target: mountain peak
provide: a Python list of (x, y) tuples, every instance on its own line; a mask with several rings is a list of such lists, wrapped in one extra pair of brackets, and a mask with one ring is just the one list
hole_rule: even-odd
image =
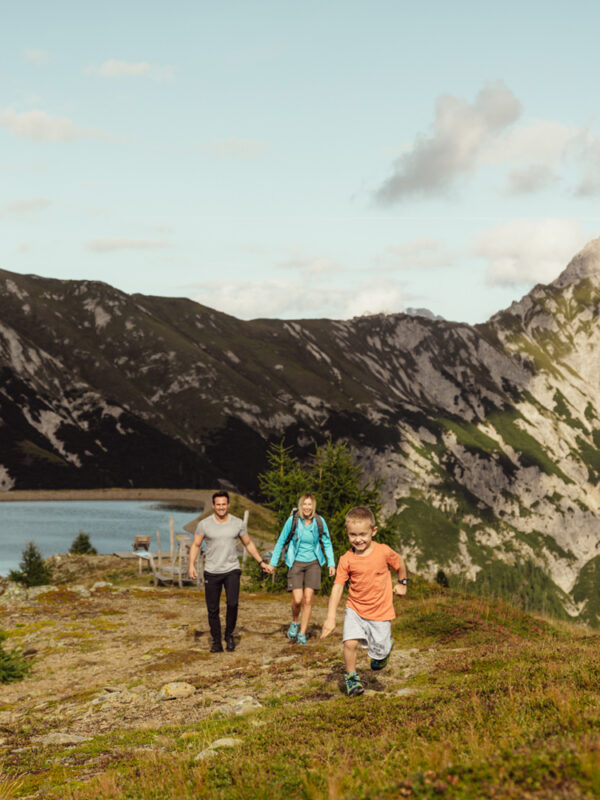
[(574, 256), (565, 269), (551, 285), (562, 288), (568, 285), (579, 281), (587, 277), (598, 277), (600, 280), (600, 238), (596, 238), (587, 243), (585, 247), (578, 253)]

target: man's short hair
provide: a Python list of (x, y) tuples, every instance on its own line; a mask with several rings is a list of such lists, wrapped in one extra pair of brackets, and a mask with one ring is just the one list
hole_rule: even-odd
[(317, 505), (317, 501), (315, 497), (312, 493), (304, 493), (299, 497), (297, 505), (298, 511), (298, 515), (303, 518), (302, 509), (302, 505), (305, 500), (311, 500), (313, 507), (313, 514), (316, 513)]
[(214, 492), (212, 496), (212, 503), (214, 504), (216, 498), (221, 497), (225, 497), (229, 503), (230, 499), (229, 494), (226, 490), (220, 490), (215, 492)]
[(372, 529), (377, 524), (373, 513), (370, 508), (362, 506), (358, 506), (349, 510), (345, 518), (346, 525), (349, 521), (358, 522), (367, 521)]

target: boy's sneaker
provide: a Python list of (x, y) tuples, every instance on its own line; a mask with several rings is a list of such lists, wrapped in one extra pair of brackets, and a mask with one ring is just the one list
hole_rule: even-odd
[(356, 672), (345, 673), (344, 679), (348, 696), (358, 696), (364, 692), (364, 688), (361, 682), (360, 678)]
[(288, 629), (287, 636), (292, 642), (296, 641), (299, 632), (300, 624), (292, 621)]
[(370, 666), (372, 670), (380, 670), (384, 668), (387, 664), (391, 654), (393, 648), (395, 643), (395, 642), (392, 638), (392, 643), (389, 651), (385, 658), (381, 659), (371, 659)]
[(306, 634), (299, 632), (296, 639), (297, 644), (302, 645), (306, 645), (307, 643)]

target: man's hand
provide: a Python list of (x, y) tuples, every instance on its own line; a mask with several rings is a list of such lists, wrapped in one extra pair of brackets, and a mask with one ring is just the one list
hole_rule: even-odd
[(329, 569), (329, 577), (334, 577), (336, 574), (336, 567), (334, 566), (330, 566)]
[(405, 596), (407, 592), (407, 587), (406, 585), (397, 583), (394, 587), (393, 590), (394, 594), (395, 594), (399, 596)]
[(275, 567), (263, 561), (262, 566), (262, 570), (271, 575), (275, 573)]
[(325, 638), (335, 630), (336, 625), (335, 618), (331, 619), (327, 617), (323, 625), (320, 638)]
[(196, 580), (197, 576), (197, 571), (194, 565), (190, 566), (188, 571), (188, 575), (191, 580)]

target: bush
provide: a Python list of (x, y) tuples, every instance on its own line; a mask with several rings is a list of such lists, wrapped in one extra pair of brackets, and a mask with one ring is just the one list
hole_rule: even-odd
[(30, 666), (18, 650), (7, 651), (3, 649), (2, 643), (6, 638), (6, 634), (0, 630), (0, 683), (8, 683), (23, 679), (27, 675), (30, 670)]
[(19, 564), (20, 570), (11, 570), (9, 574), (9, 579), (16, 582), (21, 583), (28, 587), (51, 584), (52, 576), (51, 568), (45, 564), (42, 556), (38, 548), (34, 542), (29, 542), (23, 551), (22, 555), (22, 559)]
[(78, 534), (73, 541), (69, 550), (69, 554), (84, 555), (96, 555), (97, 551), (91, 544), (90, 535), (81, 531)]

